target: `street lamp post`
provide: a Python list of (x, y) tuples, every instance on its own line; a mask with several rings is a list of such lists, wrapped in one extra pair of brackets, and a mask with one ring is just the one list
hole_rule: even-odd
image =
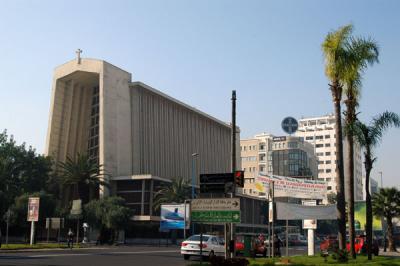
[(381, 179), (381, 188), (383, 188), (383, 178), (382, 175), (383, 177), (383, 172), (381, 171), (379, 172)]
[[(190, 156), (192, 156), (192, 196), (191, 194), (192, 201), (195, 197), (195, 193), (196, 177), (196, 159), (199, 155), (198, 153), (194, 153)], [(191, 225), (192, 223), (192, 235), (194, 235), (194, 224), (192, 221)]]

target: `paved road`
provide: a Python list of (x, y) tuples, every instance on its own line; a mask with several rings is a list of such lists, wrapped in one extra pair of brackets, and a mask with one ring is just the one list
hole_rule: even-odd
[(43, 251), (28, 252), (20, 253), (0, 253), (0, 265), (7, 265), (11, 266), (18, 265), (41, 266), (66, 266), (68, 265), (103, 266), (119, 265), (117, 266), (132, 265), (161, 265), (165, 266), (174, 265), (187, 265), (179, 253), (179, 248), (163, 247), (143, 247), (135, 246), (133, 247), (122, 247), (102, 249), (83, 249)]
[[(17, 265), (40, 266), (73, 266), (77, 265), (94, 266), (109, 266), (116, 265), (120, 266), (129, 265), (141, 265), (184, 266), (192, 262), (197, 259), (192, 259), (188, 262), (184, 261), (179, 251), (179, 247), (160, 247), (138, 246), (118, 247), (96, 249), (84, 249), (62, 250), (37, 251), (10, 253), (0, 253), (0, 265), (17, 266)], [(306, 253), (306, 247), (294, 247), (289, 250), (289, 255), (297, 255)], [(282, 252), (284, 255), (284, 248)]]

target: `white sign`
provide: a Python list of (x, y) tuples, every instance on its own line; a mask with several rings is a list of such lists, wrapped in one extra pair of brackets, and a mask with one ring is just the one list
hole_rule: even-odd
[(326, 205), (308, 206), (297, 204), (282, 202), (275, 202), (276, 219), (281, 220), (305, 220), (309, 219), (326, 220), (336, 220), (337, 216), (336, 205)]
[(287, 197), (300, 198), (325, 199), (327, 194), (327, 186), (326, 182), (322, 181), (312, 180), (300, 178), (294, 178), (272, 175), (259, 175), (256, 179), (255, 187), (259, 192), (268, 193), (270, 187), (272, 187), (272, 183), (274, 183), (274, 197)]
[[(317, 229), (317, 220), (313, 219), (307, 219), (303, 220), (303, 229)], [(302, 205), (309, 206), (317, 206), (317, 204), (316, 200), (302, 200)]]
[(271, 222), (272, 224), (274, 215), (273, 210), (273, 203), (271, 200), (269, 203), (269, 212), (268, 216), (269, 222)]
[(306, 219), (308, 220), (303, 220), (303, 229), (317, 229), (317, 220), (313, 219)]
[(238, 198), (210, 198), (206, 199), (193, 199), (191, 203), (191, 210), (194, 211), (240, 211), (240, 199)]

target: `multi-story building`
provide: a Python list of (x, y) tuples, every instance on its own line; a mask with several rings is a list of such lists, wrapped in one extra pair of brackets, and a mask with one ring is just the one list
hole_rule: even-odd
[[(202, 173), (218, 173), (231, 171), (231, 129), (230, 125), (173, 98), (139, 81), (132, 81), (132, 74), (102, 60), (77, 58), (56, 68), (54, 74), (49, 123), (45, 153), (58, 162), (65, 162), (68, 157), (74, 158), (78, 153), (87, 153), (91, 159), (103, 165), (104, 171), (109, 174), (107, 178), (110, 184), (110, 189), (105, 189), (105, 194), (117, 195), (124, 198), (134, 214), (133, 220), (154, 222), (158, 227), (159, 210), (153, 207), (154, 196), (162, 184), (179, 177), (191, 179), (192, 171), (198, 176)], [(237, 141), (237, 159), (239, 156), (239, 141), (240, 137), (238, 132)], [(192, 160), (197, 160), (196, 168), (192, 169)], [(236, 163), (240, 168), (240, 160)], [(191, 155), (198, 154), (196, 158)]]
[(254, 187), (255, 179), (260, 172), (265, 173), (267, 172), (268, 162), (267, 158), (268, 152), (271, 146), (273, 136), (267, 133), (257, 134), (254, 138), (248, 139), (244, 139), (240, 141), (241, 162), (244, 173), (245, 179), (245, 183), (242, 193), (250, 195), (257, 196), (258, 194)]
[(314, 153), (313, 145), (305, 141), (301, 137), (287, 136), (273, 137), (271, 148), (268, 154), (268, 173), (270, 174), (282, 176), (308, 178), (317, 178), (318, 175), (317, 170), (317, 158)]
[[(299, 127), (295, 135), (303, 138), (314, 146), (316, 155), (318, 159), (318, 178), (327, 182), (328, 186), (328, 193), (336, 193), (336, 148), (335, 143), (336, 139), (335, 130), (335, 116), (331, 114), (321, 117), (305, 118), (299, 119)], [(355, 184), (354, 189), (355, 200), (362, 200), (363, 196), (362, 181), (362, 168), (361, 147), (355, 142), (354, 151), (354, 174), (355, 178), (354, 183)], [(344, 155), (345, 179), (348, 177), (347, 168), (348, 163), (347, 142), (343, 141)]]
[(255, 187), (255, 179), (259, 173), (280, 175), (284, 176), (301, 177), (317, 177), (317, 159), (315, 156), (313, 146), (307, 142), (300, 138), (287, 136), (281, 137), (275, 137), (271, 134), (263, 133), (255, 136), (254, 138), (241, 140), (241, 158), (242, 168), (245, 173), (245, 184), (242, 193), (256, 196), (260, 194)]

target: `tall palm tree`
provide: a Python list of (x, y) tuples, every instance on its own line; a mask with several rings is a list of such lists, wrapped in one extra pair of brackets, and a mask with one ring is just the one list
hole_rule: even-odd
[(155, 209), (159, 209), (163, 203), (184, 203), (185, 200), (190, 198), (191, 193), (191, 189), (189, 181), (183, 178), (177, 178), (172, 180), (172, 183), (165, 184), (155, 195), (154, 204)]
[(329, 32), (322, 44), (322, 49), (325, 59), (325, 73), (331, 83), (329, 85), (334, 106), (336, 127), (335, 131), (336, 135), (336, 161), (337, 169), (336, 173), (337, 195), (338, 227), (339, 225), (339, 248), (343, 250), (346, 248), (346, 214), (344, 188), (343, 148), (342, 124), (341, 115), (341, 104), (343, 88), (342, 80), (343, 80), (350, 62), (350, 56), (347, 48), (352, 31), (352, 25), (346, 25), (333, 32)]
[(366, 125), (358, 121), (352, 126), (353, 135), (357, 141), (364, 149), (364, 161), (366, 177), (365, 185), (366, 197), (366, 220), (367, 250), (368, 258), (370, 261), (372, 257), (371, 253), (372, 233), (372, 210), (370, 190), (369, 191), (370, 176), (373, 166), (377, 158), (374, 155), (374, 150), (378, 145), (381, 141), (384, 132), (391, 126), (400, 127), (400, 117), (395, 113), (386, 111), (374, 118), (370, 124)]
[[(378, 50), (378, 46), (372, 39), (356, 38), (351, 38), (348, 48), (350, 60), (350, 64), (348, 69), (345, 74), (343, 82), (344, 84), (344, 93), (346, 97), (344, 102), (346, 106), (345, 119), (346, 129), (351, 129), (350, 125), (354, 124), (356, 120), (356, 110), (359, 104), (360, 93), (361, 89), (361, 77), (368, 64), (372, 64), (378, 61), (379, 52)], [(347, 201), (349, 210), (348, 213), (349, 231), (350, 253), (354, 259), (356, 255), (354, 242), (355, 238), (354, 211), (354, 139), (351, 130), (345, 130), (347, 142), (347, 153), (349, 157), (349, 162), (347, 166), (347, 174), (348, 176), (346, 184), (348, 199)]]
[(79, 154), (79, 152), (75, 158), (67, 157), (66, 162), (59, 162), (58, 164), (62, 180), (62, 184), (71, 187), (71, 185), (74, 189), (73, 195), (74, 199), (80, 199), (82, 195), (80, 195), (80, 185), (86, 185), (89, 189), (89, 201), (94, 198), (94, 193), (95, 189), (99, 186), (104, 186), (108, 187), (109, 185), (105, 178), (108, 175), (103, 172), (102, 166), (93, 161), (90, 157), (85, 154)]
[(400, 216), (400, 191), (393, 187), (391, 188), (381, 188), (379, 193), (375, 193), (372, 198), (372, 205), (373, 213), (379, 217), (385, 218), (388, 226), (388, 233), (389, 251), (396, 251), (396, 247), (393, 238), (393, 225), (392, 218)]

